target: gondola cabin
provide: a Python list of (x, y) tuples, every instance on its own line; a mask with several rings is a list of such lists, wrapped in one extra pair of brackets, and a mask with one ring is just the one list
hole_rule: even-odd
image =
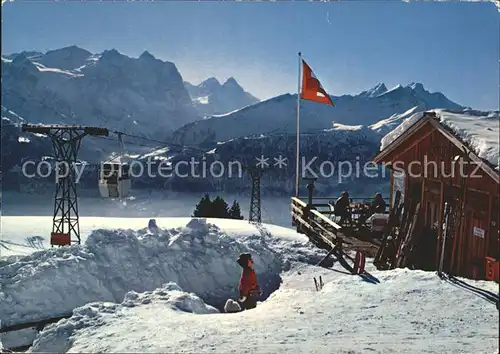
[(107, 162), (102, 164), (99, 174), (99, 191), (101, 196), (105, 198), (119, 198), (126, 197), (129, 195), (131, 187), (131, 182), (129, 170), (130, 166), (126, 163)]
[[(416, 220), (414, 236), (409, 239), (408, 245), (411, 252), (411, 267), (426, 270), (441, 268), (447, 274), (475, 279), (498, 280), (499, 269), (499, 205), (500, 180), (499, 175), (499, 112), (490, 112), (433, 110), (414, 114), (382, 139), (381, 150), (374, 158), (374, 162), (389, 168), (391, 176), (391, 193), (393, 197), (398, 189), (402, 193), (405, 208), (416, 211), (409, 217)], [(450, 208), (445, 214), (445, 205)]]

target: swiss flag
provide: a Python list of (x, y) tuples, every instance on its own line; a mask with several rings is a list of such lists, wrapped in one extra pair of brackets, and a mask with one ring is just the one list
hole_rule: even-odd
[(335, 106), (333, 102), (321, 85), (319, 81), (314, 74), (312, 70), (306, 62), (302, 60), (303, 75), (302, 82), (301, 95), (301, 99), (318, 102), (318, 103), (329, 104)]

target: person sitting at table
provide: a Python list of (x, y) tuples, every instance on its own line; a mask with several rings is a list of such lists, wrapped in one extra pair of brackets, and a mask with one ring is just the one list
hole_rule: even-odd
[(334, 210), (336, 216), (340, 216), (341, 217), (339, 223), (341, 226), (347, 219), (351, 224), (352, 220), (350, 210), (350, 204), (349, 195), (347, 191), (344, 191), (340, 197), (336, 200)]
[(373, 201), (370, 208), (372, 213), (383, 213), (385, 212), (386, 204), (383, 198), (382, 197), (381, 193), (377, 193), (374, 200)]

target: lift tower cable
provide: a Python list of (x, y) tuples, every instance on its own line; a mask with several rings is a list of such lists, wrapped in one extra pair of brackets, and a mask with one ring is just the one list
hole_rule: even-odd
[(80, 235), (77, 194), (75, 176), (75, 166), (77, 162), (77, 156), (81, 144), (82, 138), (87, 135), (96, 136), (109, 136), (108, 129), (104, 128), (69, 125), (45, 125), (23, 124), (22, 131), (47, 135), (51, 138), (53, 146), (56, 165), (56, 171), (57, 177), (54, 201), (53, 226), (51, 236), (51, 245), (63, 246), (81, 242)]

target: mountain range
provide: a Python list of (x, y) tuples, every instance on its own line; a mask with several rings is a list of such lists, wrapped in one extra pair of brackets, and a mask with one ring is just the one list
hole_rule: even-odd
[[(3, 176), (7, 186), (20, 186), (19, 165), (27, 159), (41, 159), (51, 154), (51, 144), (46, 137), (20, 132), (19, 123), (59, 123), (104, 126), (108, 128), (169, 142), (163, 145), (149, 141), (150, 147), (134, 143), (126, 145), (129, 158), (143, 160), (153, 157), (158, 161), (167, 160), (173, 163), (191, 158), (204, 159), (209, 163), (217, 160), (225, 163), (235, 158), (248, 164), (256, 163), (254, 158), (263, 154), (273, 159), (278, 153), (287, 159), (288, 167), (263, 177), (262, 191), (287, 195), (294, 187), (294, 156), (297, 94), (284, 94), (261, 102), (241, 87), (233, 77), (221, 84), (216, 78), (210, 78), (197, 85), (184, 81), (174, 63), (159, 60), (146, 51), (137, 58), (131, 58), (113, 49), (95, 54), (76, 46), (72, 46), (42, 53), (26, 52), (2, 56), (2, 170), (13, 174)], [(362, 163), (370, 160), (378, 149), (381, 137), (415, 112), (437, 108), (456, 110), (466, 109), (439, 92), (431, 93), (419, 82), (388, 89), (384, 83), (380, 83), (358, 94), (331, 96), (336, 107), (301, 100), (301, 156), (338, 161), (355, 159)], [(237, 191), (248, 189), (250, 183), (247, 179), (215, 178), (171, 178), (136, 178), (133, 183), (133, 188), (150, 188), (155, 187), (192, 191), (232, 190)], [(81, 159), (95, 163), (107, 158), (112, 151), (117, 151), (118, 145), (116, 141), (87, 137), (79, 154)], [(318, 182), (318, 190), (328, 194), (337, 188), (356, 188), (371, 183), (386, 184), (386, 179), (355, 181), (339, 181), (334, 178)], [(97, 171), (91, 170), (82, 178), (81, 185), (96, 189)], [(187, 145), (195, 148), (186, 150)]]
[(216, 79), (210, 79), (197, 86), (184, 82), (175, 64), (157, 59), (150, 53), (145, 51), (137, 58), (130, 58), (114, 49), (95, 54), (76, 46), (72, 46), (41, 53), (31, 51), (2, 56), (2, 106), (22, 117), (31, 123), (54, 123), (105, 126), (112, 129), (164, 139), (172, 132), (187, 123), (198, 120), (206, 114), (225, 113), (259, 101), (256, 98), (244, 91), (233, 77), (221, 86)]

